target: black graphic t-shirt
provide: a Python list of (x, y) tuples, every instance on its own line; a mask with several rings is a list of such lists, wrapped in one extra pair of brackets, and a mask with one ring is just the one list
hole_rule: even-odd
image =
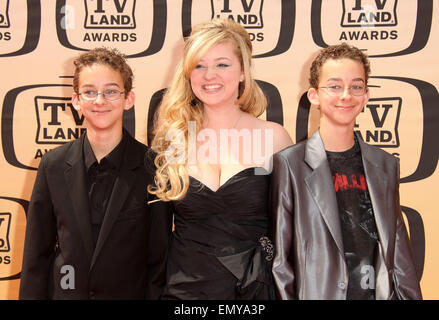
[(357, 140), (354, 147), (344, 152), (332, 152), (326, 151), (332, 174), (338, 204), (345, 256), (349, 274), (349, 279), (347, 291), (347, 300), (375, 300), (375, 258), (378, 241), (378, 237), (374, 215), (365, 177), (359, 145)]

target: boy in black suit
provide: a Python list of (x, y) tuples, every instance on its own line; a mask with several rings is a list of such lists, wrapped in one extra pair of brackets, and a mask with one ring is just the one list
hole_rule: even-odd
[(170, 211), (165, 203), (157, 201), (148, 206), (147, 186), (153, 182), (154, 170), (149, 148), (134, 139), (123, 127), (123, 112), (133, 107), (135, 98), (132, 88), (133, 73), (123, 54), (114, 49), (96, 48), (79, 56), (75, 61), (72, 103), (76, 110), (81, 111), (85, 119), (87, 131), (82, 137), (53, 150), (45, 155), (40, 164), (29, 207), (19, 298), (27, 299), (158, 299), (165, 282), (165, 271), (168, 243), (172, 225)]

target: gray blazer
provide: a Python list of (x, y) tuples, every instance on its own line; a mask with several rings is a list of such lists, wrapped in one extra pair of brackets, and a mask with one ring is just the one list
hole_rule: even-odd
[[(278, 295), (281, 299), (346, 299), (348, 276), (347, 266), (345, 261), (338, 207), (331, 172), (322, 140), (318, 130), (308, 140), (287, 148), (274, 155), (271, 190), (271, 210), (273, 237), (276, 251), (273, 263), (273, 273)], [(412, 251), (401, 213), (399, 201), (399, 164), (396, 158), (376, 147), (366, 144), (359, 138), (365, 174), (379, 236), (379, 255), (375, 267), (375, 279), (376, 299), (422, 299), (418, 275), (415, 269)]]

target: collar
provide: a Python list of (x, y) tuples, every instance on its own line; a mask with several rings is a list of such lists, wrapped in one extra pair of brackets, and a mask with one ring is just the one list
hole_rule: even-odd
[[(108, 154), (101, 160), (101, 163), (108, 163), (108, 165), (114, 168), (119, 168), (122, 162), (126, 144), (127, 138), (126, 134), (124, 132), (121, 140), (117, 146)], [(84, 140), (83, 149), (84, 161), (87, 173), (91, 167), (96, 163), (97, 165), (97, 160), (95, 156), (88, 138), (86, 134)]]

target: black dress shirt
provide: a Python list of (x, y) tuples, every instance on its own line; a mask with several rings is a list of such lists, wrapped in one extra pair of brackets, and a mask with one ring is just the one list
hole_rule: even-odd
[(92, 227), (94, 246), (96, 245), (107, 207), (108, 202), (122, 162), (126, 141), (125, 134), (120, 143), (107, 155), (98, 162), (91, 147), (88, 137), (85, 137), (83, 146), (85, 169), (88, 183), (87, 186), (90, 204), (90, 220)]

